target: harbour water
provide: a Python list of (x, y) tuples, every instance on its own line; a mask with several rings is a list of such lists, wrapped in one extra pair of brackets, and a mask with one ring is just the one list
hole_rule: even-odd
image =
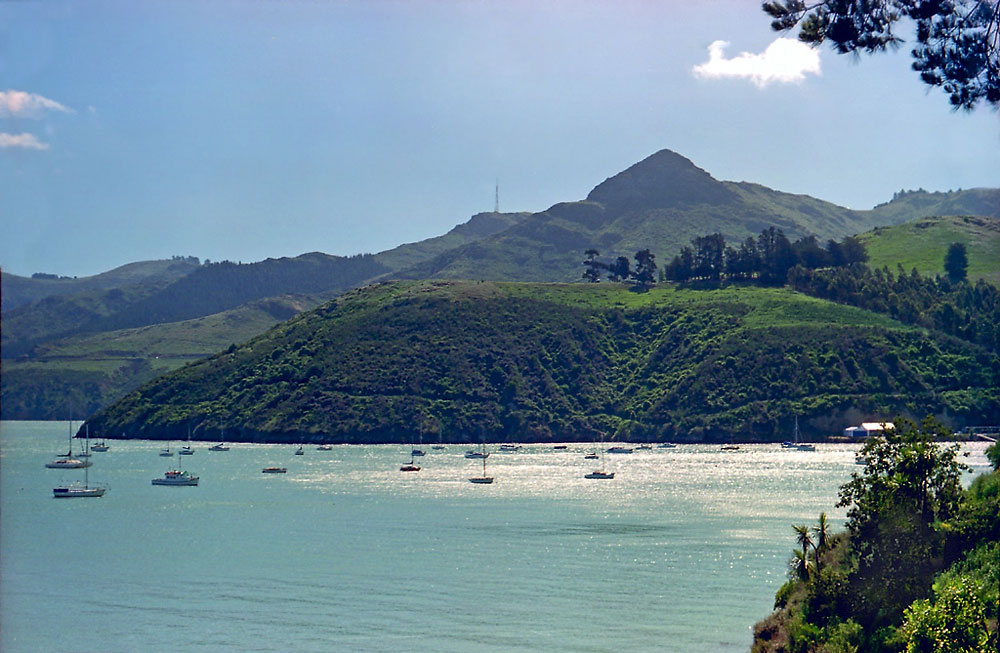
[[(612, 480), (584, 480), (595, 464), (582, 457), (592, 446), (571, 443), (565, 450), (531, 444), (514, 453), (493, 453), (487, 462), (493, 485), (473, 485), (466, 478), (481, 474), (482, 462), (464, 459), (465, 447), (454, 444), (416, 459), (422, 471), (402, 474), (398, 466), (410, 460), (409, 446), (342, 446), (294, 457), (292, 446), (233, 444), (229, 452), (208, 451), (209, 443), (193, 443), (193, 457), (158, 457), (162, 442), (110, 441), (110, 452), (93, 454), (88, 479), (111, 487), (103, 498), (53, 499), (52, 490), (60, 481), (82, 480), (82, 470), (46, 470), (44, 464), (66, 449), (66, 422), (2, 422), (0, 430), (0, 647), (4, 651), (146, 651), (164, 648), (187, 651), (574, 651), (747, 651), (753, 623), (768, 614), (794, 547), (792, 523), (812, 523), (824, 509), (839, 529), (845, 514), (834, 507), (838, 487), (853, 473), (856, 445), (819, 445), (816, 452), (785, 451), (776, 445), (753, 445), (728, 454), (717, 447), (688, 445), (605, 457)], [(198, 487), (153, 487), (149, 481), (178, 466), (202, 477)], [(976, 472), (987, 469), (983, 443), (965, 444)], [(286, 466), (287, 474), (261, 474), (262, 467)]]

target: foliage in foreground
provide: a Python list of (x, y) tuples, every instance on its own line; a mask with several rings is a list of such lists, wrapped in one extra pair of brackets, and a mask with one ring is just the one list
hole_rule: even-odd
[(755, 626), (754, 653), (844, 652), (853, 651), (925, 653), (967, 652), (978, 653), (996, 650), (998, 595), (1000, 584), (1000, 473), (983, 474), (964, 492), (959, 481), (965, 466), (957, 460), (958, 446), (941, 446), (933, 440), (948, 434), (940, 424), (929, 418), (919, 425), (900, 419), (896, 431), (887, 433), (885, 438), (872, 438), (861, 452), (868, 459), (864, 469), (841, 488), (839, 505), (848, 507), (847, 532), (832, 536), (826, 548), (813, 543), (810, 558), (802, 527), (793, 527), (803, 550), (794, 552), (790, 581), (779, 590), (775, 601), (776, 612)]

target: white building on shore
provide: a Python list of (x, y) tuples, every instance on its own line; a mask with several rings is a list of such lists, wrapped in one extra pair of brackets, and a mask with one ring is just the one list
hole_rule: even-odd
[(843, 432), (845, 436), (857, 439), (866, 438), (875, 435), (881, 435), (883, 431), (896, 428), (892, 422), (865, 422), (858, 426), (852, 426), (845, 428)]

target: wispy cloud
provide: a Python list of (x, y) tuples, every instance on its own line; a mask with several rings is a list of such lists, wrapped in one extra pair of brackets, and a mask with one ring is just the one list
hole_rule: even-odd
[(41, 118), (46, 111), (54, 111), (73, 114), (73, 110), (58, 102), (40, 95), (16, 90), (0, 91), (0, 118)]
[(40, 150), (47, 150), (50, 145), (40, 142), (33, 134), (27, 133), (13, 134), (0, 132), (0, 149), (13, 148)]
[(729, 42), (719, 40), (715, 41), (709, 46), (709, 61), (693, 67), (692, 72), (696, 77), (713, 79), (720, 78), (741, 78), (748, 79), (758, 87), (763, 88), (773, 83), (798, 83), (804, 80), (807, 74), (821, 75), (819, 54), (817, 50), (797, 40), (781, 37), (770, 44), (763, 53), (757, 54), (744, 52), (728, 60), (723, 53)]

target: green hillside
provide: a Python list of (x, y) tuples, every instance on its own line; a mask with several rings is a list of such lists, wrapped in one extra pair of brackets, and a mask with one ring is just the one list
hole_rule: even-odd
[(1, 379), (4, 419), (62, 419), (85, 416), (121, 398), (128, 392), (161, 374), (220, 351), (234, 342), (246, 341), (275, 325), (319, 304), (320, 299), (306, 296), (267, 298), (220, 314), (185, 321), (70, 337), (39, 346), (32, 357), (4, 361), (3, 374)]
[(898, 224), (923, 217), (961, 215), (1000, 218), (1000, 188), (974, 188), (965, 190), (956, 190), (945, 192), (930, 192), (922, 190), (910, 191), (902, 191), (895, 193), (891, 201), (881, 204), (866, 212), (872, 216), (873, 224)]
[(192, 319), (230, 310), (251, 301), (288, 294), (334, 294), (389, 271), (371, 256), (337, 257), (319, 253), (311, 253), (292, 258), (271, 259), (251, 264), (224, 262), (205, 265), (172, 282), (164, 284), (140, 284), (104, 291), (95, 291), (63, 297), (49, 297), (31, 305), (12, 310), (3, 316), (4, 326), (2, 337), (4, 359), (32, 353), (33, 348), (52, 340), (78, 334), (103, 332)]
[(381, 264), (392, 270), (400, 270), (430, 259), (452, 249), (469, 244), (503, 231), (528, 217), (530, 213), (490, 213), (477, 213), (466, 222), (458, 225), (445, 234), (420, 241), (402, 245), (375, 255), (375, 259)]
[(385, 283), (355, 291), (278, 326), (259, 337), (154, 380), (90, 419), (91, 433), (174, 440), (195, 424), (208, 439), (225, 427), (227, 439), (294, 442), (327, 440), (357, 442), (476, 441), (595, 439), (716, 441), (735, 435), (757, 439), (785, 439), (796, 414), (806, 436), (837, 434), (846, 422), (866, 417), (937, 412), (957, 423), (1000, 418), (1000, 362), (995, 354), (962, 341), (907, 327), (876, 314), (778, 289), (735, 287), (710, 291), (661, 287), (639, 294), (619, 285), (419, 281)]
[(198, 269), (200, 261), (193, 257), (175, 257), (170, 259), (136, 262), (124, 265), (100, 274), (81, 278), (60, 277), (50, 274), (39, 273), (31, 277), (24, 277), (0, 271), (0, 283), (3, 291), (0, 297), (0, 307), (4, 313), (15, 308), (39, 301), (47, 297), (71, 295), (126, 287), (142, 283), (156, 285), (176, 280)]
[(908, 272), (913, 268), (926, 275), (944, 275), (943, 261), (949, 246), (955, 242), (965, 244), (969, 263), (968, 276), (970, 280), (982, 279), (1000, 287), (1000, 217), (950, 216), (946, 217), (929, 217), (890, 227), (880, 227), (860, 235), (859, 239), (865, 244), (869, 255), (869, 265), (878, 268), (887, 266), (894, 271), (899, 263)]
[(782, 229), (792, 240), (814, 233), (822, 240), (852, 235), (878, 224), (870, 216), (807, 196), (783, 193), (755, 184), (718, 181), (683, 156), (664, 149), (596, 186), (584, 201), (558, 203), (544, 212), (532, 215), (496, 235), (448, 251), (396, 273), (398, 278), (432, 278), (534, 281), (571, 281), (580, 278), (582, 253), (593, 246), (606, 257), (631, 256), (639, 249), (650, 248), (662, 261), (675, 254), (694, 237), (718, 231), (730, 242), (739, 242), (771, 226)]

